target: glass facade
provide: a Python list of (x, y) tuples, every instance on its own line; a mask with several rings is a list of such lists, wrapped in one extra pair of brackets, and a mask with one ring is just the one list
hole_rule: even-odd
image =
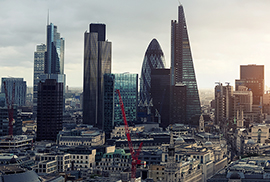
[(146, 51), (144, 58), (141, 72), (140, 85), (140, 102), (148, 105), (151, 100), (151, 73), (153, 69), (156, 69), (165, 68), (165, 60), (163, 52), (157, 40), (155, 39), (153, 39), (150, 43)]
[(40, 44), (42, 45), (37, 45), (36, 50), (36, 52), (34, 52), (34, 77), (33, 84), (34, 82), (33, 89), (33, 112), (34, 116), (36, 116), (37, 108), (37, 89), (40, 76), (40, 75), (44, 74), (44, 65), (45, 59), (46, 45), (44, 44)]
[[(84, 53), (84, 74), (83, 97), (83, 120), (84, 124), (88, 124), (96, 126), (101, 129), (103, 120), (104, 112), (103, 99), (104, 101), (104, 74), (111, 73), (111, 42), (105, 41), (99, 41), (99, 33), (104, 34), (105, 32), (105, 24), (90, 24), (90, 32), (85, 32)], [(103, 38), (103, 36), (100, 37)]]
[(186, 97), (186, 113), (187, 121), (191, 124), (198, 125), (198, 121), (192, 121), (191, 118), (197, 115), (200, 115), (200, 101), (198, 91), (192, 57), (189, 39), (188, 35), (187, 26), (185, 19), (184, 10), (182, 4), (178, 8), (178, 22), (174, 20), (171, 23), (171, 85), (176, 85), (174, 84), (180, 83), (186, 85), (187, 94)]
[[(137, 115), (138, 95), (138, 74), (134, 74), (124, 73), (122, 74), (114, 74), (115, 78), (114, 88), (120, 90), (121, 95), (125, 109), (125, 113), (126, 115), (127, 121), (132, 122), (138, 121), (137, 120)], [(114, 96), (114, 125), (122, 125), (124, 124), (122, 116), (122, 112), (119, 103), (119, 98), (117, 93), (115, 91)]]
[(45, 73), (52, 74), (64, 74), (64, 38), (62, 38), (60, 37), (60, 33), (57, 32), (57, 26), (55, 26), (51, 23), (50, 25), (47, 25), (47, 50), (45, 56)]
[(103, 128), (106, 132), (110, 132), (114, 126), (120, 125), (124, 125), (121, 108), (119, 104), (119, 99), (118, 95), (115, 91), (119, 88), (121, 95), (125, 110), (126, 117), (128, 122), (133, 122), (137, 121), (138, 87), (138, 74), (122, 73), (124, 74), (105, 74), (104, 77), (104, 115)]

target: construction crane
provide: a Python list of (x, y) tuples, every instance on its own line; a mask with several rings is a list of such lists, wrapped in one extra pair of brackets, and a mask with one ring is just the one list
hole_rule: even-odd
[(125, 127), (125, 131), (127, 138), (130, 151), (132, 160), (131, 165), (132, 163), (131, 174), (131, 182), (134, 182), (136, 178), (136, 171), (137, 165), (141, 165), (141, 160), (138, 159), (138, 157), (140, 153), (143, 143), (142, 141), (139, 146), (139, 147), (136, 152), (134, 151), (130, 135), (130, 132), (126, 118), (124, 106), (123, 102), (121, 97), (120, 90), (117, 89), (116, 92), (117, 93), (119, 97), (119, 101), (122, 113), (122, 117), (123, 117)]
[(12, 136), (13, 134), (13, 114), (14, 112), (13, 107), (15, 95), (15, 81), (13, 84), (12, 93), (11, 104), (8, 96), (7, 86), (6, 85), (6, 81), (2, 82), (4, 83), (4, 87), (5, 93), (6, 101), (8, 112), (9, 128), (9, 135)]

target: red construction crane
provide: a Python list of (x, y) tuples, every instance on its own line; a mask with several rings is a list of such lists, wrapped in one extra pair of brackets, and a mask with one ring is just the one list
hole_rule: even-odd
[(13, 133), (13, 112), (14, 112), (13, 108), (15, 93), (15, 82), (13, 83), (12, 96), (11, 103), (10, 103), (8, 95), (7, 86), (6, 88), (6, 83), (4, 80), (3, 84), (4, 83), (5, 94), (7, 107), (8, 111), (9, 127), (9, 135), (11, 135), (12, 137)]
[(138, 157), (140, 153), (143, 143), (142, 141), (139, 146), (139, 147), (136, 152), (134, 151), (130, 135), (130, 132), (126, 118), (124, 106), (123, 102), (121, 97), (120, 90), (117, 89), (116, 91), (119, 97), (119, 101), (122, 112), (122, 116), (124, 121), (125, 127), (125, 131), (127, 138), (130, 151), (132, 159), (131, 177), (131, 181), (134, 182), (136, 178), (136, 171), (137, 165), (141, 165), (141, 160), (138, 159)]

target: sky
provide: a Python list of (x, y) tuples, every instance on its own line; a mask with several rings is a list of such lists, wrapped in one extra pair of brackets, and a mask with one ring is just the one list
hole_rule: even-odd
[[(165, 55), (166, 67), (170, 68), (170, 54), (171, 20), (177, 20), (178, 0), (172, 0), (75, 0), (0, 0), (0, 77), (20, 77), (27, 81), (27, 86), (32, 86), (33, 78), (34, 52), (37, 44), (46, 43), (46, 34), (47, 14), (49, 9), (49, 21), (58, 26), (58, 30), (65, 39), (65, 73), (67, 77), (67, 86), (72, 87), (83, 87), (83, 50), (84, 32), (89, 30), (89, 23), (105, 23), (107, 33), (106, 38), (112, 42), (112, 73), (119, 73), (127, 72), (140, 74), (145, 51), (153, 38), (157, 39)], [(240, 65), (254, 64), (265, 65), (265, 85), (270, 86), (269, 74), (268, 70), (270, 66), (269, 56), (270, 44), (270, 0), (228, 0), (224, 1), (210, 0), (181, 0), (185, 13), (197, 83), (199, 89), (213, 89), (216, 82), (230, 82), (234, 87), (234, 80), (240, 77)]]

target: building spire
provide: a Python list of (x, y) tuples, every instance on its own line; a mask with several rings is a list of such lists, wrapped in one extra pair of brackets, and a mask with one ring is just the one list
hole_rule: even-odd
[(49, 10), (48, 8), (47, 19), (47, 25), (49, 25)]
[(182, 5), (180, 1), (181, 0), (178, 0), (179, 6), (181, 6)]

